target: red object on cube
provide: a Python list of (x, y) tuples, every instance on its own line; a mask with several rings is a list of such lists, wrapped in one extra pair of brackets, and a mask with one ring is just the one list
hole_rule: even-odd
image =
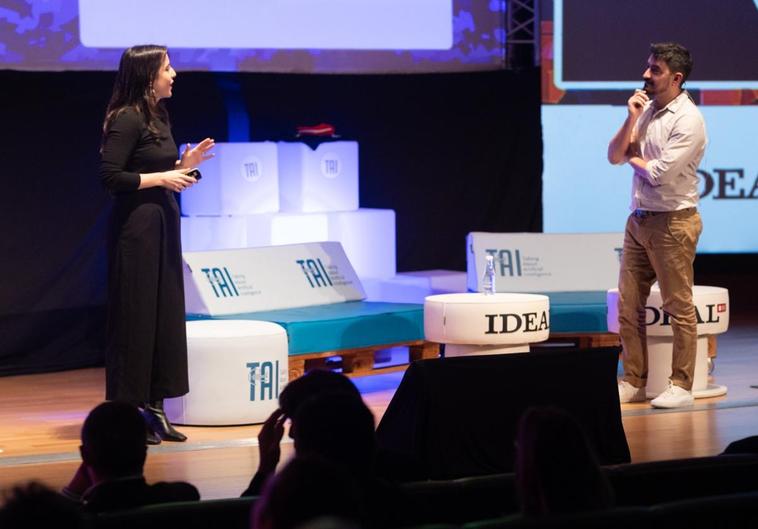
[(310, 126), (297, 126), (296, 130), (298, 136), (304, 135), (317, 136), (334, 136), (335, 132), (335, 128), (332, 124), (321, 123), (321, 124)]

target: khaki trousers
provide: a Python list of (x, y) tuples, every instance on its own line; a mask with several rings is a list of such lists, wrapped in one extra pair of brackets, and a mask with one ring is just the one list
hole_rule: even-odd
[(702, 230), (701, 217), (694, 207), (684, 210), (668, 212), (656, 212), (645, 216), (629, 215), (626, 226), (619, 280), (619, 300), (618, 305), (620, 334), (623, 351), (624, 380), (637, 387), (645, 386), (648, 373), (648, 355), (646, 335), (646, 315), (645, 306), (652, 284), (658, 280), (663, 302), (663, 310), (669, 315), (673, 333), (672, 383), (690, 391), (693, 383), (697, 341), (697, 316), (692, 297), (692, 288), (694, 280), (693, 264), (698, 240)]

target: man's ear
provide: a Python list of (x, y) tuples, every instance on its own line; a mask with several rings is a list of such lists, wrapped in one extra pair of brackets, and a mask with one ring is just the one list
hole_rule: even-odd
[(680, 72), (675, 72), (673, 76), (673, 80), (676, 82), (678, 87), (681, 88), (684, 81), (683, 78), (683, 74)]
[(86, 449), (84, 445), (80, 445), (79, 448), (80, 457), (84, 463), (88, 463), (88, 454)]

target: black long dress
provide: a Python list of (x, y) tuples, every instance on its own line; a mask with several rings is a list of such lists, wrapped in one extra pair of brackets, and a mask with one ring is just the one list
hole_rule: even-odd
[(109, 245), (109, 275), (106, 356), (106, 399), (126, 401), (136, 404), (182, 395), (188, 392), (187, 354), (179, 211), (173, 192), (161, 187), (138, 190), (141, 173), (160, 172), (174, 169), (177, 158), (177, 150), (168, 125), (162, 122), (155, 123), (161, 137), (157, 139), (149, 132), (142, 114), (133, 109), (126, 109), (114, 120), (105, 138), (101, 164), (101, 179), (114, 198)]

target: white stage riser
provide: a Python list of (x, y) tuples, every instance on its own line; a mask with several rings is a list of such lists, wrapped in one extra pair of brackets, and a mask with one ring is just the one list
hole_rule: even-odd
[(199, 183), (181, 194), (181, 207), (183, 215), (230, 215), (263, 213), (279, 211), (280, 204), (279, 191), (278, 144), (271, 142), (257, 143), (217, 143), (214, 149), (215, 156), (201, 165), (200, 169), (203, 176)]
[(278, 142), (278, 153), (280, 181), (279, 187), (281, 212), (320, 212), (357, 210), (359, 206), (359, 182), (358, 143), (350, 141), (321, 143), (315, 150), (302, 143), (286, 142)]
[(184, 251), (201, 251), (270, 246), (330, 240), (340, 242), (359, 277), (382, 278), (392, 278), (396, 272), (395, 227), (395, 214), (393, 210), (360, 209), (355, 211), (307, 214), (269, 214), (218, 217), (182, 217), (182, 243)]
[(398, 275), (393, 278), (383, 279), (363, 279), (362, 283), (367, 296), (367, 300), (398, 303), (423, 303), (426, 297), (433, 294), (444, 293), (448, 291), (435, 291), (426, 283), (421, 280), (409, 280)]
[(466, 273), (462, 272), (446, 270), (429, 270), (421, 271), (400, 273), (393, 277), (382, 279), (363, 279), (362, 283), (368, 300), (401, 303), (424, 303), (425, 298), (430, 295), (447, 293), (466, 292)]
[(358, 142), (341, 141), (320, 144), (315, 150), (300, 142), (259, 142), (217, 143), (214, 149), (215, 156), (201, 165), (203, 177), (199, 184), (182, 193), (182, 213), (187, 216), (206, 215), (244, 215), (282, 211), (299, 213), (312, 212), (353, 211), (359, 208)]

